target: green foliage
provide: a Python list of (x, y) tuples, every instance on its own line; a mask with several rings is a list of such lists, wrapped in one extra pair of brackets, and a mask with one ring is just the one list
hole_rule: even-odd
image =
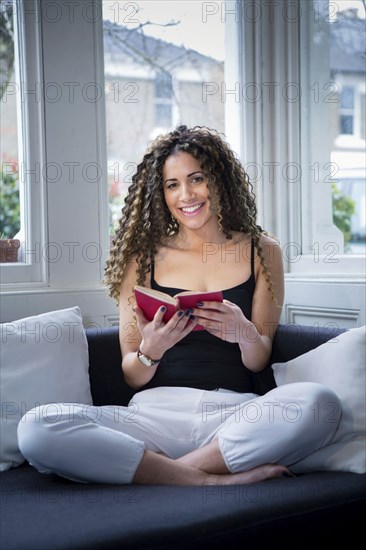
[(349, 196), (342, 194), (341, 190), (337, 186), (335, 183), (330, 184), (332, 188), (333, 202), (333, 221), (336, 226), (343, 232), (344, 238), (344, 242), (345, 252), (349, 248), (348, 244), (351, 239), (351, 220), (352, 216), (355, 212), (356, 203)]
[(5, 238), (12, 238), (20, 231), (20, 208), (19, 185), (19, 180), (18, 175), (15, 171), (11, 173), (5, 174), (3, 168), (1, 168), (0, 175), (0, 234)]
[(14, 28), (13, 13), (14, 5), (8, 0), (3, 0), (3, 4), (0, 13), (0, 89), (0, 99), (1, 99), (8, 85), (13, 70), (14, 62)]
[[(19, 179), (16, 171), (6, 174), (3, 166), (1, 166), (0, 175), (0, 236), (5, 239), (12, 238), (20, 231), (20, 211), (19, 188)], [(0, 12), (0, 101), (5, 91), (13, 72), (14, 62), (14, 21), (13, 17), (14, 3), (9, 0), (3, 0)]]

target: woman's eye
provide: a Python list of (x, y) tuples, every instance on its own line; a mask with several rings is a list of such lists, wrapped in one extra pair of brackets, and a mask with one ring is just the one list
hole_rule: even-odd
[(170, 183), (167, 185), (167, 189), (173, 189), (175, 188), (177, 184), (175, 183)]
[(203, 177), (201, 176), (195, 176), (197, 177), (193, 178), (192, 182), (195, 183), (199, 183), (203, 181)]

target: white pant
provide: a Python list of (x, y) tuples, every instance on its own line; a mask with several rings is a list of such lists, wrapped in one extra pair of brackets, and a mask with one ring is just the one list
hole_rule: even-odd
[(131, 482), (145, 449), (163, 453), (172, 458), (177, 458), (208, 443), (217, 437), (222, 455), (229, 471), (233, 473), (247, 470), (266, 463), (275, 463), (290, 466), (317, 449), (332, 442), (341, 414), (341, 406), (336, 394), (321, 384), (305, 382), (290, 384), (276, 388), (263, 396), (233, 392), (227, 390), (209, 391), (178, 387), (161, 387), (145, 390), (136, 394), (127, 407), (113, 406), (98, 407), (69, 403), (44, 405), (33, 409), (24, 415), (18, 426), (18, 439), (21, 452), (28, 461), (42, 473), (54, 473), (76, 481), (126, 484)]

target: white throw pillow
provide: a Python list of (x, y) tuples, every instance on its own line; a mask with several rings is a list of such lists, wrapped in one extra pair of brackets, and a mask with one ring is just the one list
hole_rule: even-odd
[(24, 463), (24, 458), (19, 450), (17, 436), (17, 427), (22, 415), (37, 405), (62, 402), (76, 402), (86, 404), (92, 404), (89, 376), (89, 365), (88, 346), (79, 307), (55, 311), (6, 323), (0, 325), (1, 345), (0, 381), (1, 409), (0, 472)]
[(312, 453), (291, 467), (295, 473), (303, 473), (316, 470), (349, 471), (357, 473), (366, 473), (366, 380), (365, 376), (366, 366), (366, 326), (351, 329), (314, 349), (286, 363), (277, 363), (272, 365), (277, 386), (295, 382), (308, 381), (321, 383), (330, 388), (338, 395), (342, 404), (342, 417), (334, 439), (331, 444)]

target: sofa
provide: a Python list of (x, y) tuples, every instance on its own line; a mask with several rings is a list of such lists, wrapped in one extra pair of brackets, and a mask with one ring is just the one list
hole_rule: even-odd
[[(282, 477), (242, 486), (210, 486), (194, 487), (91, 484), (78, 483), (53, 475), (41, 475), (26, 462), (16, 467), (1, 473), (1, 517), (0, 550), (68, 550), (167, 549), (179, 550), (211, 548), (221, 544), (226, 548), (275, 548), (279, 549), (313, 547), (320, 544), (332, 545), (345, 538), (351, 545), (359, 533), (363, 535), (366, 498), (366, 474), (349, 471), (320, 470), (299, 473), (293, 478)], [(121, 357), (117, 327), (86, 329), (91, 393), (95, 405), (116, 404), (125, 405), (133, 395), (133, 390), (124, 382), (121, 370)], [(322, 345), (329, 340), (344, 333), (345, 329), (324, 328), (284, 324), (279, 326), (275, 335), (270, 363), (264, 372), (252, 375), (253, 391), (262, 394), (276, 386), (272, 364), (288, 362)]]

